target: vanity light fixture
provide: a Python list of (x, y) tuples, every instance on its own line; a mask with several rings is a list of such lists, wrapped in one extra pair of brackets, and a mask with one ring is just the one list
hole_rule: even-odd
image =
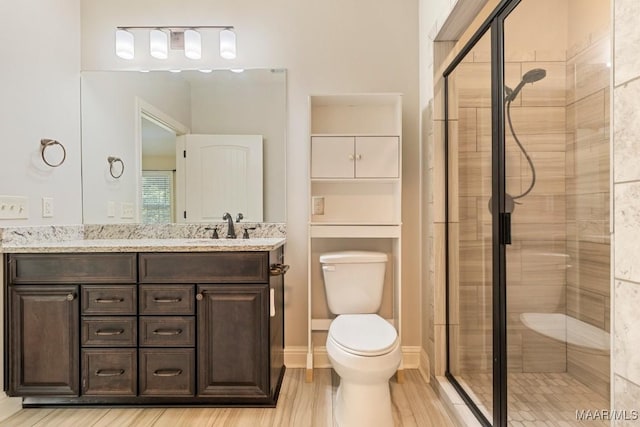
[(187, 58), (197, 60), (202, 58), (202, 37), (200, 29), (220, 29), (219, 38), (219, 52), (221, 57), (227, 59), (236, 59), (236, 36), (233, 26), (172, 26), (166, 27), (144, 26), (116, 27), (116, 55), (121, 58), (129, 60), (134, 59), (134, 35), (130, 30), (149, 30), (149, 47), (151, 56), (158, 59), (168, 59), (169, 48), (183, 51)]
[(168, 59), (168, 35), (163, 31), (159, 29), (152, 29), (149, 34), (150, 45), (149, 46), (151, 56), (158, 59)]
[(132, 33), (124, 29), (118, 28), (115, 33), (115, 37), (116, 55), (121, 58), (129, 60), (134, 58), (134, 37)]

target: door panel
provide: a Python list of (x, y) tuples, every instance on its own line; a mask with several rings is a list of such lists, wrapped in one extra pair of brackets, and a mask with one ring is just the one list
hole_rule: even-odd
[(394, 136), (389, 137), (356, 137), (355, 142), (355, 159), (356, 167), (355, 174), (356, 178), (397, 178), (399, 175), (399, 138)]
[(185, 202), (188, 222), (220, 221), (225, 212), (243, 213), (245, 221), (258, 222), (263, 221), (263, 151), (261, 135), (185, 135), (186, 160)]
[(313, 137), (311, 147), (311, 178), (354, 178), (354, 137)]

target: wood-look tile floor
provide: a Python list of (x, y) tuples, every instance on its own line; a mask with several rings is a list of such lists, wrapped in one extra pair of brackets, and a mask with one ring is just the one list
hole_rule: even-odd
[[(78, 427), (124, 427), (128, 426), (145, 427), (197, 427), (202, 426), (277, 427), (281, 426), (302, 427), (333, 427), (333, 403), (338, 382), (337, 376), (329, 369), (316, 369), (314, 373), (315, 379), (314, 383), (305, 383), (305, 369), (288, 369), (285, 375), (277, 407), (273, 408), (133, 408), (52, 409), (48, 408), (23, 409), (1, 422), (0, 426), (21, 427), (35, 426)], [(423, 379), (417, 370), (405, 370), (405, 382), (401, 384), (396, 383), (395, 379), (391, 379), (391, 389), (395, 426), (428, 427), (443, 427), (454, 426), (444, 407), (430, 386)]]
[[(508, 380), (509, 393), (508, 398), (508, 410), (509, 426), (518, 427), (538, 425), (551, 427), (588, 426), (609, 426), (609, 421), (589, 419), (580, 421), (576, 419), (576, 412), (581, 410), (600, 411), (608, 409), (610, 406), (607, 400), (567, 373), (508, 373)], [(471, 389), (475, 395), (486, 407), (490, 408), (492, 400), (492, 382), (490, 374), (477, 374), (469, 375), (465, 374), (461, 377)]]

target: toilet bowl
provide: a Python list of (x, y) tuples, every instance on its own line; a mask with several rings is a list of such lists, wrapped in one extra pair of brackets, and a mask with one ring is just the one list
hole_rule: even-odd
[(387, 426), (392, 427), (393, 423), (389, 385), (389, 378), (396, 372), (402, 357), (400, 343), (396, 331), (386, 320), (375, 314), (345, 314), (337, 317), (331, 324), (326, 344), (327, 352), (333, 368), (340, 377), (340, 384), (337, 392), (334, 416), (337, 425), (341, 427)]
[(398, 368), (402, 358), (400, 341), (396, 329), (376, 313), (381, 306), (387, 257), (386, 253), (361, 251), (344, 251), (320, 255), (328, 305), (331, 312), (338, 316), (330, 323), (326, 345), (328, 356), (333, 368), (340, 377), (334, 409), (334, 420), (339, 427), (393, 427), (389, 379)]

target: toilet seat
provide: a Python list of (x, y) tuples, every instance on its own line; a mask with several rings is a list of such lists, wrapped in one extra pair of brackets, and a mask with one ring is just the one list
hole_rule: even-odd
[(383, 355), (388, 353), (394, 349), (398, 342), (398, 336), (396, 330), (391, 324), (381, 317), (375, 314), (345, 314), (339, 316), (333, 320), (329, 328), (328, 338), (338, 347), (344, 351), (351, 354), (370, 357)]

